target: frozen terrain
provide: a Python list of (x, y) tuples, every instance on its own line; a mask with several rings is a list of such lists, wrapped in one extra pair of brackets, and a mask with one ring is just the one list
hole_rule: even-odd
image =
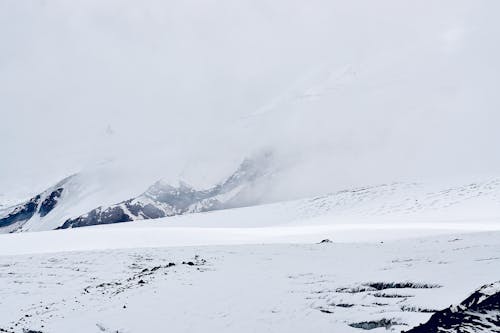
[(226, 179), (207, 189), (197, 189), (185, 184), (174, 186), (160, 181), (149, 187), (144, 193), (114, 204), (112, 200), (117, 195), (108, 195), (117, 185), (110, 186), (106, 174), (92, 177), (82, 174), (71, 176), (25, 202), (0, 211), (0, 233), (48, 230), (156, 219), (178, 226), (223, 227), (266, 227), (287, 224), (327, 224), (353, 221), (367, 223), (393, 222), (399, 218), (408, 222), (429, 223), (440, 222), (457, 223), (474, 220), (479, 224), (498, 220), (500, 216), (500, 179), (494, 177), (466, 182), (394, 183), (354, 188), (311, 198), (251, 207), (241, 210), (229, 210), (215, 215), (172, 218), (173, 216), (254, 205), (265, 200), (265, 193), (279, 182), (274, 181), (280, 175), (274, 172), (266, 155), (258, 159), (247, 159)]
[[(499, 181), (494, 179), (464, 185), (448, 186), (397, 183), (349, 190), (308, 199), (155, 219), (69, 229), (0, 235), (0, 332), (24, 332), (62, 333), (70, 330), (77, 332), (150, 332), (167, 330), (173, 332), (302, 332), (312, 329), (316, 332), (406, 331), (429, 320), (432, 314), (463, 301), (478, 288), (500, 279), (500, 258)], [(493, 323), (500, 309), (495, 304), (491, 313)]]
[(252, 0), (162, 1), (156, 0), (0, 1), (0, 250), (0, 333), (130, 333), (171, 332), (402, 333), (500, 333), (500, 97), (500, 0), (446, 0), (436, 1)]
[[(397, 183), (352, 189), (307, 199), (145, 220), (68, 229), (5, 234), (0, 236), (0, 332), (24, 333), (29, 332), (58, 333), (73, 332), (199, 332), (303, 332), (311, 329), (317, 332), (403, 332), (424, 323), (435, 313), (440, 317), (450, 305), (458, 305), (480, 287), (500, 280), (500, 181), (495, 178), (458, 185)], [(497, 303), (488, 304), (488, 323), (494, 327), (500, 310)], [(455, 319), (471, 318), (472, 307), (452, 313)]]
[[(371, 234), (371, 241), (354, 243), (321, 242), (321, 238), (305, 244), (267, 244), (92, 250), (93, 245), (89, 242), (85, 251), (0, 256), (0, 332), (156, 332), (160, 331), (179, 332), (302, 332), (312, 330), (316, 332), (363, 332), (369, 327), (371, 332), (402, 331), (427, 321), (433, 312), (461, 302), (480, 286), (496, 281), (500, 276), (500, 232), (456, 234), (380, 242), (377, 235), (366, 231), (357, 232)], [(64, 230), (32, 235), (57, 234), (64, 238)], [(117, 241), (117, 237), (107, 239), (110, 248)], [(19, 235), (3, 235), (1, 245), (10, 237)], [(85, 231), (77, 228), (76, 234)]]

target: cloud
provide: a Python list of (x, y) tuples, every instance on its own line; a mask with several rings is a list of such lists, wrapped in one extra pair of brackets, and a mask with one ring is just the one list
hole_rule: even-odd
[(253, 151), (272, 148), (280, 158), (284, 175), (273, 196), (278, 198), (287, 193), (297, 196), (360, 183), (454, 174), (458, 175), (498, 171), (500, 160), (493, 151), (500, 140), (494, 125), (498, 121), (499, 47), (491, 43), (499, 33), (491, 2), (405, 2), (390, 0), (369, 4), (363, 1), (237, 1), (221, 0), (175, 1), (77, 1), (48, 0), (35, 2), (5, 2), (0, 5), (0, 40), (4, 41), (0, 59), (0, 151), (0, 187), (4, 193), (34, 193), (71, 173), (106, 162), (130, 171), (127, 177), (184, 179), (203, 185), (220, 179)]

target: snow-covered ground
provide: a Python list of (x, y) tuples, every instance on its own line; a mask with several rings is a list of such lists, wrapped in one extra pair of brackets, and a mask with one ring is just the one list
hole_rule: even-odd
[[(433, 311), (460, 302), (479, 286), (497, 280), (500, 275), (500, 232), (493, 232), (446, 235), (402, 240), (376, 241), (353, 243), (324, 243), (292, 244), (266, 244), (123, 249), (20, 255), (4, 255), (0, 257), (0, 328), (7, 332), (39, 331), (44, 332), (234, 332), (360, 332), (364, 330), (350, 326), (365, 322), (379, 322), (397, 333), (427, 320)], [(107, 239), (111, 246), (119, 237)], [(386, 332), (385, 326), (371, 332)], [(359, 234), (372, 232), (359, 230)], [(49, 233), (65, 235), (59, 231)]]
[(0, 332), (86, 333), (93, 332), (303, 332), (307, 330), (318, 332), (361, 332), (368, 327), (373, 332), (401, 332), (428, 320), (433, 312), (461, 302), (476, 289), (500, 279), (500, 219), (498, 179), (452, 187), (433, 188), (416, 184), (391, 184), (340, 192), (308, 199), (158, 219), (71, 229), (0, 235)]

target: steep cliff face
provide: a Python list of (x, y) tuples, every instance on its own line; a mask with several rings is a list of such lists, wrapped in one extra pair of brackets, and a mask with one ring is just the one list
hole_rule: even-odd
[(493, 333), (500, 332), (500, 281), (481, 287), (457, 306), (452, 306), (447, 309), (438, 312), (433, 315), (428, 322), (406, 332), (409, 333), (483, 333)]

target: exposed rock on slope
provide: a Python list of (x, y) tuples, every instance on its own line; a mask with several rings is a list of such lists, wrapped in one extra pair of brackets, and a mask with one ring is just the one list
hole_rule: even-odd
[(213, 187), (205, 190), (196, 190), (184, 182), (175, 187), (160, 180), (150, 187), (146, 192), (139, 196), (108, 207), (99, 207), (81, 216), (67, 220), (59, 229), (71, 228), (103, 224), (108, 224), (165, 217), (190, 213), (207, 211), (248, 205), (253, 203), (249, 194), (256, 185), (258, 179), (268, 175), (269, 161), (270, 156), (266, 155), (255, 159), (245, 159), (240, 166), (229, 178)]
[(477, 290), (460, 304), (438, 312), (433, 315), (428, 322), (412, 329), (407, 333), (467, 333), (496, 333), (500, 332), (500, 281), (484, 286)]
[(14, 231), (37, 214), (41, 217), (43, 217), (50, 213), (56, 206), (64, 190), (65, 185), (72, 176), (66, 178), (54, 186), (28, 200), (25, 202), (10, 208), (9, 212), (2, 216), (0, 216), (0, 228), (6, 228), (10, 231)]
[(114, 223), (171, 216), (192, 212), (198, 212), (256, 204), (266, 182), (261, 180), (272, 173), (270, 171), (272, 155), (266, 152), (244, 160), (233, 174), (223, 181), (208, 189), (198, 190), (184, 183), (174, 186), (160, 180), (151, 186), (142, 195), (132, 194), (120, 194), (116, 201), (108, 198), (106, 194), (115, 196), (113, 190), (120, 192), (120, 188), (112, 181), (113, 175), (107, 174), (107, 170), (100, 171), (93, 174), (80, 173), (66, 178), (43, 192), (18, 205), (4, 208), (0, 210), (0, 233), (48, 230), (59, 228), (69, 228), (92, 225)]
[[(100, 171), (89, 175), (82, 173), (70, 177), (42, 193), (19, 205), (0, 211), (0, 233), (50, 230), (160, 218), (183, 214), (270, 203), (276, 198), (265, 197), (269, 190), (289, 179), (283, 179), (279, 168), (273, 161), (271, 154), (261, 154), (242, 162), (235, 172), (224, 180), (209, 188), (198, 189), (183, 183), (174, 186), (163, 181), (157, 181), (144, 192), (143, 182), (133, 185), (112, 181), (114, 176)], [(267, 206), (259, 217), (254, 216), (247, 221), (247, 225), (258, 225), (270, 219), (313, 219), (328, 216), (331, 221), (348, 221), (361, 218), (382, 223), (396, 218), (417, 223), (433, 220), (453, 222), (471, 219), (479, 222), (497, 220), (500, 216), (500, 178), (452, 186), (439, 184), (396, 183), (346, 190), (311, 198), (279, 203)]]

